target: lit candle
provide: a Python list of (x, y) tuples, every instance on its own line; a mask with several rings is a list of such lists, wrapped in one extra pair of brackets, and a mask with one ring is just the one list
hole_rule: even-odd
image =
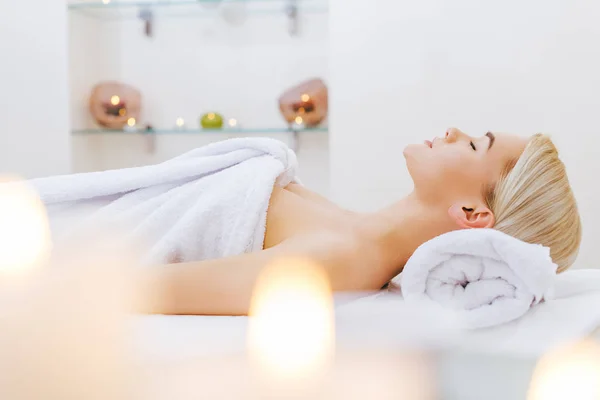
[(238, 126), (238, 121), (234, 118), (230, 118), (228, 121), (228, 126), (231, 128), (237, 128)]
[(307, 94), (302, 94), (301, 99), (304, 102), (308, 102), (310, 100), (310, 96)]
[(534, 373), (528, 397), (529, 400), (561, 400), (566, 399), (589, 400), (600, 400), (600, 344), (592, 341), (585, 341), (561, 348), (551, 352), (544, 356), (539, 362)]
[(50, 233), (46, 213), (41, 201), (35, 192), (23, 182), (13, 181), (0, 183), (0, 242), (2, 246), (0, 253), (0, 275), (12, 275), (21, 274), (40, 266), (48, 257), (50, 249)]
[(133, 117), (132, 117), (128, 119), (125, 128), (124, 126), (124, 131), (129, 132), (133, 132), (137, 131), (137, 127), (136, 126), (137, 122), (135, 118)]
[(304, 128), (305, 126), (303, 117), (299, 116), (297, 116), (296, 118), (295, 116), (294, 122), (292, 125), (292, 129), (295, 130), (299, 130)]
[(260, 390), (267, 390), (271, 393), (308, 393), (315, 390), (330, 367), (334, 351), (334, 329), (333, 306), (330, 284), (324, 270), (310, 261), (290, 259), (276, 262), (266, 267), (257, 282), (251, 304), (248, 338), (249, 360), (258, 379)]
[(205, 114), (201, 117), (200, 124), (203, 129), (219, 129), (223, 127), (224, 120), (222, 115), (214, 112), (210, 112)]
[[(0, 390), (0, 399), (89, 399), (90, 393), (97, 399), (129, 399), (135, 378), (129, 364), (129, 354), (126, 350), (129, 343), (130, 315), (130, 297), (134, 287), (129, 281), (126, 270), (133, 264), (121, 258), (121, 241), (115, 240), (116, 246), (109, 245), (110, 241), (123, 236), (78, 235), (61, 244), (53, 253), (53, 264), (39, 274), (23, 273), (46, 263), (50, 249), (49, 228), (44, 209), (34, 192), (21, 183), (0, 184), (0, 238), (2, 245), (0, 256), (0, 301), (2, 305), (2, 328), (0, 332), (0, 367), (3, 381)], [(19, 274), (24, 284), (18, 285), (15, 273)], [(14, 345), (20, 341), (26, 345)]]
[(124, 117), (127, 113), (127, 109), (126, 105), (118, 95), (111, 95), (109, 102), (103, 104), (105, 113), (109, 116), (118, 117)]
[(182, 117), (178, 117), (176, 120), (176, 127), (179, 129), (184, 129), (185, 127), (185, 121)]

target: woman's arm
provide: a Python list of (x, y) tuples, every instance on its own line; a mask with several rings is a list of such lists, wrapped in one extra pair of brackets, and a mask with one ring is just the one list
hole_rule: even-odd
[(368, 259), (369, 253), (360, 248), (360, 244), (349, 238), (326, 234), (308, 236), (283, 243), (270, 249), (234, 257), (215, 260), (159, 266), (144, 271), (143, 279), (146, 299), (140, 311), (144, 313), (200, 315), (247, 315), (253, 288), (262, 268), (275, 260), (296, 257), (308, 258), (320, 264), (328, 275), (334, 290), (370, 290), (380, 288), (388, 278), (379, 275), (376, 268), (372, 268), (377, 259), (371, 259), (368, 265), (361, 262)]

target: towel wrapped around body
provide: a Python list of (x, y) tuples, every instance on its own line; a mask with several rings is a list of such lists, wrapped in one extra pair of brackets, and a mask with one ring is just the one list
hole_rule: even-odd
[(266, 226), (267, 210), (274, 185), (283, 187), (296, 180), (297, 162), (295, 154), (280, 141), (263, 138), (240, 138), (214, 143), (194, 150), (160, 164), (134, 168), (43, 178), (30, 181), (47, 208), (54, 240), (73, 238), (93, 227), (100, 227), (126, 230), (125, 236), (144, 244), (145, 251), (140, 256), (140, 262), (146, 264), (194, 261), (219, 258), (262, 250)]
[(555, 279), (557, 266), (552, 262), (549, 249), (544, 246), (526, 243), (493, 229), (472, 229), (455, 231), (441, 235), (425, 243), (418, 248), (406, 264), (402, 273), (391, 281), (399, 287), (406, 302), (422, 301), (436, 304), (454, 310), (467, 328), (480, 328), (494, 326), (514, 320), (524, 315), (530, 308), (551, 295)]

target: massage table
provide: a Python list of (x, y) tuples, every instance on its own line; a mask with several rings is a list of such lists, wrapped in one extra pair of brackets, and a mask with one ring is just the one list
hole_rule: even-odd
[[(336, 308), (336, 345), (340, 351), (351, 350), (393, 351), (405, 348), (429, 349), (435, 354), (436, 382), (441, 398), (451, 400), (489, 400), (524, 399), (536, 364), (544, 353), (564, 343), (594, 336), (600, 344), (600, 291), (593, 291), (576, 296), (540, 304), (519, 320), (494, 328), (458, 333), (443, 325), (435, 314), (425, 315), (417, 308), (407, 306), (398, 296), (384, 295), (366, 296), (354, 301), (346, 302)], [(135, 320), (136, 353), (142, 365), (162, 365), (170, 369), (196, 360), (217, 359), (240, 356), (245, 352), (248, 317), (166, 316), (140, 316)], [(193, 395), (202, 396), (202, 389), (200, 384)], [(164, 393), (165, 400), (173, 395), (167, 388)]]

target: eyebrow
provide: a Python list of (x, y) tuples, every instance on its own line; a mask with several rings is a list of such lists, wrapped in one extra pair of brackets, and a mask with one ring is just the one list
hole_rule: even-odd
[(488, 131), (485, 136), (487, 136), (489, 138), (489, 142), (488, 151), (491, 149), (495, 141), (495, 136), (492, 132)]

